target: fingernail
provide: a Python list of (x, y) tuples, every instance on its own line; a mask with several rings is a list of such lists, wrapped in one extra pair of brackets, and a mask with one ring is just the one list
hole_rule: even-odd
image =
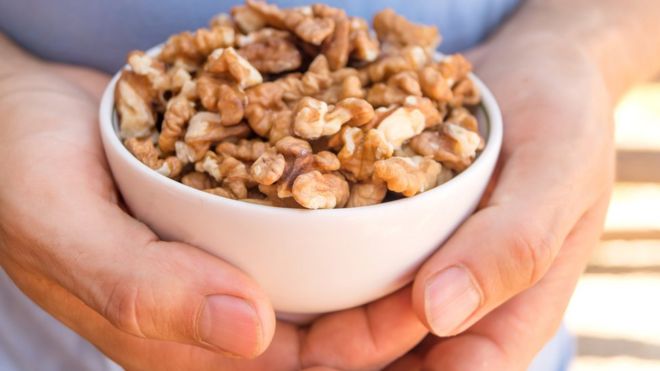
[(458, 266), (453, 266), (435, 274), (427, 281), (425, 289), (425, 305), (426, 317), (431, 327), (432, 332), (439, 336), (445, 336), (454, 335), (454, 331), (477, 309), (480, 303), (480, 295), (466, 269)]
[(199, 322), (199, 333), (202, 340), (212, 346), (217, 347), (222, 351), (245, 357), (251, 357), (257, 352), (261, 341), (261, 328), (259, 319), (253, 306), (241, 298), (228, 295), (216, 295), (207, 297)]

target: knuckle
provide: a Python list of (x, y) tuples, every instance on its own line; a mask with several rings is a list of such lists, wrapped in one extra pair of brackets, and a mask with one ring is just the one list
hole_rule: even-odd
[(513, 262), (519, 275), (520, 283), (527, 287), (532, 285), (542, 278), (549, 268), (554, 258), (557, 247), (557, 239), (553, 232), (544, 226), (529, 222), (521, 224), (512, 236), (509, 247)]
[(123, 282), (118, 282), (113, 285), (107, 298), (102, 315), (113, 325), (117, 328), (125, 332), (142, 337), (146, 337), (143, 328), (141, 314), (145, 312), (140, 308), (140, 290), (138, 286), (131, 284), (127, 284)]

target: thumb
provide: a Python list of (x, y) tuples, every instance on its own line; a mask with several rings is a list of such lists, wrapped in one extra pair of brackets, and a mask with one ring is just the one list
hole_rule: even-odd
[(572, 177), (562, 178), (567, 167), (536, 167), (528, 156), (511, 156), (503, 169), (488, 205), (469, 218), (434, 256), (425, 263), (417, 274), (413, 289), (413, 303), (418, 315), (437, 336), (450, 336), (462, 332), (493, 309), (534, 284), (543, 277), (554, 260), (565, 238), (589, 205), (591, 197), (580, 198), (575, 195), (585, 195), (575, 189), (584, 188), (585, 184), (564, 184)]
[(83, 233), (72, 249), (78, 249), (77, 258), (69, 268), (78, 271), (59, 283), (121, 330), (140, 337), (186, 343), (237, 356), (252, 358), (264, 351), (272, 339), (275, 326), (274, 312), (266, 296), (247, 275), (220, 259), (192, 246), (181, 243), (159, 241), (150, 230), (127, 215), (113, 204), (102, 220), (89, 220), (84, 223)]

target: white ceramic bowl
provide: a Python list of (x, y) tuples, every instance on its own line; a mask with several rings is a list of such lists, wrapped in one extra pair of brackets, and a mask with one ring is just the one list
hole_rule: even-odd
[[(502, 120), (500, 111), (492, 94), (480, 80), (472, 76), (483, 97), (479, 114), (480, 128), (486, 139), (485, 148), (469, 168), (446, 183), (416, 196), (367, 207), (325, 210), (306, 210), (269, 207), (223, 198), (197, 190), (158, 174), (132, 156), (117, 136), (118, 121), (114, 109), (114, 91), (119, 72), (105, 89), (100, 108), (100, 127), (104, 147), (113, 175), (126, 203), (135, 217), (147, 224), (163, 239), (182, 241), (199, 247), (230, 262), (252, 276), (268, 294), (280, 317), (293, 318), (348, 308), (369, 302), (392, 292), (410, 282), (418, 266), (433, 253), (474, 210), (485, 189), (496, 163), (502, 140)], [(154, 48), (148, 53), (155, 54), (159, 48)]]

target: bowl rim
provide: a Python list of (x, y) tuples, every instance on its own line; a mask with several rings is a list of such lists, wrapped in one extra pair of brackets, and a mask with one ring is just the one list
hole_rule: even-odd
[[(480, 105), (485, 114), (488, 133), (484, 148), (471, 165), (448, 181), (429, 190), (413, 196), (371, 205), (348, 208), (314, 209), (276, 207), (226, 198), (211, 194), (188, 186), (158, 173), (134, 157), (123, 144), (115, 128), (114, 90), (122, 71), (128, 67), (124, 65), (113, 77), (104, 90), (99, 108), (99, 119), (100, 133), (105, 152), (110, 151), (108, 147), (112, 147), (122, 160), (127, 163), (138, 171), (146, 173), (148, 177), (163, 185), (184, 193), (203, 202), (224, 207), (242, 208), (249, 211), (287, 215), (313, 214), (322, 215), (345, 215), (368, 212), (377, 212), (378, 210), (397, 207), (404, 207), (414, 202), (425, 202), (441, 193), (451, 193), (451, 190), (460, 186), (463, 179), (487, 166), (487, 159), (493, 157), (497, 160), (501, 148), (503, 133), (503, 123), (502, 116), (498, 103), (491, 91), (473, 72), (468, 75), (479, 89), (481, 96), (481, 101)], [(147, 55), (154, 56), (161, 50), (163, 43), (146, 50)], [(435, 59), (443, 58), (443, 54), (436, 53)]]

